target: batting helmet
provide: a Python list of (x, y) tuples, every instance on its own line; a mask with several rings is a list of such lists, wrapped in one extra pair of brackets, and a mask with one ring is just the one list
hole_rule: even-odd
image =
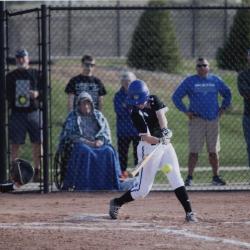
[(30, 163), (24, 160), (20, 159), (17, 158), (16, 160), (12, 162), (12, 165), (10, 171), (10, 175), (13, 181), (21, 185), (23, 185), (29, 182), (33, 176), (34, 175), (34, 171), (33, 168)]
[(128, 104), (133, 105), (137, 105), (145, 103), (148, 99), (149, 95), (149, 90), (145, 82), (141, 80), (138, 79), (131, 82), (128, 88), (128, 95), (127, 100)]

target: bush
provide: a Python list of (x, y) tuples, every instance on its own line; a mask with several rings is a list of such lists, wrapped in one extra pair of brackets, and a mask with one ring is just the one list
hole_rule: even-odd
[[(143, 69), (153, 71), (174, 72), (179, 64), (180, 63), (180, 59), (174, 30), (171, 23), (169, 11), (165, 10), (156, 11), (152, 10), (146, 10), (142, 15), (139, 20), (138, 24), (134, 32), (132, 40), (132, 44), (128, 54), (128, 60), (127, 62), (129, 66), (139, 69)], [(153, 6), (157, 5), (160, 6), (164, 5), (164, 1), (150, 1), (148, 6)]]
[(223, 47), (218, 49), (216, 57), (218, 67), (222, 69), (234, 70), (238, 71), (244, 69), (247, 64), (246, 52), (250, 47), (250, 10), (238, 10), (234, 18), (233, 24), (230, 31), (229, 36)]

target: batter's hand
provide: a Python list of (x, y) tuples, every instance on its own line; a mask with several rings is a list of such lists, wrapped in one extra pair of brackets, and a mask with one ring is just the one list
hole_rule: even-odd
[(165, 145), (169, 144), (170, 143), (170, 139), (165, 137), (163, 137), (159, 139), (160, 143), (164, 144)]

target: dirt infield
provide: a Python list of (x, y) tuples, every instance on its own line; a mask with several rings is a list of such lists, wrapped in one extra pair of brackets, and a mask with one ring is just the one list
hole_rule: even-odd
[(250, 192), (190, 192), (194, 210), (199, 220), (198, 224), (189, 224), (184, 221), (184, 213), (177, 201), (173, 192), (153, 192), (145, 199), (127, 204), (121, 210), (119, 220), (110, 220), (107, 213), (110, 199), (119, 193), (63, 193), (37, 194), (0, 194), (1, 199), (0, 216), (0, 249), (95, 249), (193, 249), (210, 249), (250, 249)]

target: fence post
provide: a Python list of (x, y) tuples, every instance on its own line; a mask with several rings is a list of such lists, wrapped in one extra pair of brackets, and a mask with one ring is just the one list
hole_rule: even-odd
[(49, 139), (48, 112), (48, 82), (47, 67), (48, 63), (47, 54), (47, 9), (46, 5), (41, 5), (41, 34), (42, 56), (42, 71), (43, 93), (42, 99), (43, 107), (43, 159), (43, 175), (44, 193), (48, 193), (49, 189), (48, 181), (49, 175)]
[(68, 7), (69, 7), (67, 15), (67, 56), (70, 56), (71, 54), (71, 49), (72, 41), (71, 43), (72, 31), (72, 12), (70, 8), (71, 8), (71, 1), (68, 1)]
[(116, 56), (119, 57), (121, 56), (121, 46), (120, 39), (121, 41), (120, 34), (120, 24), (121, 26), (120, 17), (120, 10), (119, 8), (120, 4), (120, 0), (117, 0), (117, 6), (118, 8), (116, 12), (116, 19), (117, 19), (116, 23), (117, 29), (116, 28), (117, 37), (116, 35), (117, 52)]
[(5, 4), (2, 0), (0, 3), (0, 90), (1, 88), (0, 95), (0, 183), (2, 183), (6, 182), (6, 146), (7, 148), (6, 139), (6, 98), (5, 100), (6, 92), (5, 70), (5, 30), (4, 26), (5, 10)]

